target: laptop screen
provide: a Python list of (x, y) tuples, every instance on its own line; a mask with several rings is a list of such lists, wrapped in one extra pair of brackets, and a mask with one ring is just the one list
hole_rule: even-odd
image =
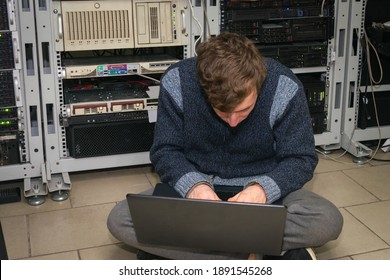
[(286, 216), (286, 207), (278, 205), (235, 203), (221, 201), (193, 200), (177, 197), (158, 196), (159, 190), (153, 195), (128, 194), (127, 199), (137, 238), (140, 243), (186, 248), (190, 248), (215, 251), (245, 253), (253, 253), (277, 255), (281, 252)]

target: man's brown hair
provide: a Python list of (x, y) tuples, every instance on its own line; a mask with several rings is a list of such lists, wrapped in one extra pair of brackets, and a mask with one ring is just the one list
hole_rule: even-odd
[(258, 50), (251, 40), (245, 37), (234, 33), (225, 32), (211, 38), (207, 41), (202, 43), (197, 50), (197, 71), (201, 85), (205, 92), (208, 100), (213, 107), (223, 112), (230, 112), (248, 96), (254, 90), (258, 93), (266, 76), (266, 66), (264, 61)]

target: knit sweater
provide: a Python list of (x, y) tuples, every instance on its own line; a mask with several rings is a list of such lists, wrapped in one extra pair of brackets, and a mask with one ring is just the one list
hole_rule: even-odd
[(308, 106), (301, 83), (291, 70), (274, 60), (266, 58), (267, 74), (254, 108), (247, 118), (234, 129), (218, 117), (208, 102), (200, 85), (196, 71), (196, 58), (188, 58), (168, 68), (161, 80), (158, 111), (153, 144), (150, 151), (150, 159), (160, 177), (161, 181), (170, 185), (184, 197), (193, 186), (201, 182), (206, 182), (210, 185), (230, 185), (246, 187), (254, 183), (259, 183), (265, 191), (267, 198), (267, 203), (271, 203), (302, 187), (311, 178), (318, 161), (315, 151), (314, 140)]

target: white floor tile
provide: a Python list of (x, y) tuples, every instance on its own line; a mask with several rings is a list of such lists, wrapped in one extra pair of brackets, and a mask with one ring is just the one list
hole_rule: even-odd
[(314, 248), (318, 259), (335, 259), (343, 257), (346, 257), (370, 251), (388, 248), (390, 246), (380, 238), (368, 228), (350, 214), (345, 210), (341, 209), (341, 212), (344, 218), (344, 226), (342, 232), (337, 240), (329, 242), (323, 246), (318, 248)]
[[(48, 196), (45, 203), (39, 206), (29, 206), (23, 198), (21, 202), (0, 205), (0, 216), (6, 243), (9, 259), (76, 260), (74, 259), (95, 260), (113, 259), (115, 260), (136, 259), (136, 250), (121, 243), (108, 232), (106, 221), (108, 214), (117, 201), (124, 199), (127, 193), (138, 193), (150, 188), (161, 180), (154, 171), (151, 165), (144, 166), (80, 172), (70, 174), (72, 189), (68, 200), (61, 202), (54, 202)], [(304, 187), (325, 197), (339, 207), (344, 217), (344, 228), (339, 238), (315, 250), (319, 259), (390, 259), (390, 223), (388, 218), (390, 211), (390, 163), (369, 161), (366, 165), (358, 165), (352, 162), (352, 156), (347, 154), (339, 158), (343, 151), (336, 151), (329, 156), (337, 160), (326, 160), (321, 157), (313, 179)], [(9, 183), (10, 188), (18, 184), (23, 187), (22, 181)], [(8, 184), (3, 182), (1, 188)], [(387, 157), (388, 153), (380, 156)]]
[(114, 203), (104, 204), (57, 211), (34, 214), (29, 216), (31, 251), (32, 256), (36, 256), (87, 248), (111, 244), (117, 242), (111, 235), (107, 228), (106, 223), (109, 212), (113, 207)]
[(363, 223), (382, 239), (390, 245), (390, 220), (389, 216), (390, 212), (390, 201), (381, 201), (383, 202), (378, 202), (351, 207), (346, 208), (354, 217)]
[(353, 205), (358, 205), (364, 203), (368, 203), (378, 201), (378, 199), (365, 189), (359, 185), (350, 178), (340, 171), (335, 172), (316, 174), (312, 180), (305, 185), (305, 188), (314, 192), (320, 195), (334, 203), (337, 207), (341, 207)]

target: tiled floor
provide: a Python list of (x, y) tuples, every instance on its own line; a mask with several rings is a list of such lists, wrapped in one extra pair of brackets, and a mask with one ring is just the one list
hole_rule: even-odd
[[(109, 212), (117, 201), (124, 199), (126, 193), (143, 191), (154, 185), (159, 179), (150, 166), (141, 166), (70, 174), (72, 185), (69, 199), (62, 202), (55, 202), (48, 198), (45, 203), (39, 206), (30, 206), (25, 201), (0, 205), (0, 217), (8, 253), (9, 259), (86, 259), (90, 260), (103, 259), (135, 259), (135, 250), (121, 243), (110, 235), (105, 224)], [(363, 165), (353, 164), (351, 155), (347, 154), (336, 161), (325, 159), (322, 155), (314, 177), (305, 187), (327, 198), (340, 208), (345, 220), (343, 231), (339, 238), (315, 250), (319, 259), (390, 259), (390, 162), (371, 161)], [(2, 183), (0, 187), (15, 185), (22, 187), (22, 182)], [(336, 151), (329, 156), (336, 158), (342, 151)], [(389, 159), (390, 154), (377, 155)]]

